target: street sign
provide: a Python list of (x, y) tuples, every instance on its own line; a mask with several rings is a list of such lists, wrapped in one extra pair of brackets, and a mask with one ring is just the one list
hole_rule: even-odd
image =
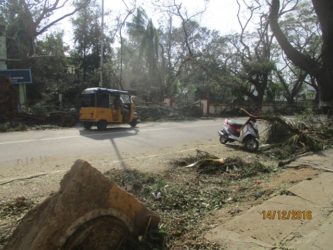
[(6, 70), (0, 70), (0, 76), (5, 76), (9, 78), (12, 84), (31, 84), (32, 82), (32, 80), (31, 69), (10, 69)]

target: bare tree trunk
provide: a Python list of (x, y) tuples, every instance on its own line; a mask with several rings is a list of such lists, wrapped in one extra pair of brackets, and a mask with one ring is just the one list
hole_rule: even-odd
[(320, 105), (329, 107), (333, 110), (333, 17), (332, 19), (333, 11), (333, 0), (312, 0), (313, 4), (319, 20), (322, 32), (323, 43), (322, 48), (322, 59), (323, 63), (322, 68), (320, 74), (317, 78), (319, 90)]
[(126, 16), (120, 26), (119, 32), (120, 38), (120, 68), (119, 83), (119, 87), (120, 89), (124, 89), (123, 84), (123, 44), (124, 40), (122, 34), (122, 29), (126, 22), (127, 18), (131, 15), (132, 15), (135, 10), (135, 5), (130, 11), (129, 9), (125, 2), (123, 1), (126, 7), (128, 12)]

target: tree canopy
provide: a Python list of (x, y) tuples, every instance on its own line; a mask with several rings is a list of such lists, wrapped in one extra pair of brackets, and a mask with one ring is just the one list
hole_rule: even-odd
[[(101, 69), (100, 58), (102, 52), (106, 61), (103, 68), (104, 87), (123, 88), (131, 90), (145, 101), (161, 103), (164, 97), (171, 97), (185, 103), (194, 102), (201, 98), (209, 99), (211, 103), (246, 103), (260, 108), (266, 102), (286, 101), (290, 104), (310, 98), (316, 99), (307, 94), (314, 90), (321, 106), (331, 106), (333, 97), (332, 76), (333, 69), (332, 38), (331, 1), (282, 0), (263, 1), (237, 0), (240, 32), (222, 35), (217, 31), (202, 26), (198, 18), (206, 9), (190, 15), (183, 5), (173, 1), (154, 1), (155, 7), (160, 10), (162, 17), (157, 23), (141, 6), (124, 2), (126, 8), (125, 12), (119, 15), (111, 11), (104, 14), (107, 21), (102, 37), (101, 20), (101, 8), (96, 0), (51, 0), (7, 0), (0, 7), (0, 19), (4, 23), (7, 42), (8, 59), (7, 64), (9, 68), (31, 68), (33, 72), (34, 85), (28, 89), (31, 105), (41, 102), (57, 105), (57, 94), (63, 94), (68, 105), (78, 105), (78, 97), (82, 89), (91, 86), (98, 86)], [(66, 45), (64, 41), (64, 32), (55, 31), (52, 27), (61, 20), (68, 17), (72, 21), (73, 41)], [(103, 39), (104, 48), (101, 52), (101, 39)], [(54, 16), (55, 11), (60, 11), (61, 15)]]
[(303, 52), (292, 45), (288, 38), (282, 30), (278, 22), (279, 17), (280, 1), (278, 0), (272, 0), (272, 3), (270, 13), (270, 22), (273, 32), (281, 47), (288, 57), (294, 64), (302, 69), (312, 76), (316, 78), (318, 84), (320, 105), (326, 107), (333, 108), (333, 50), (332, 46), (333, 38), (333, 22), (332, 18), (333, 10), (333, 1), (325, 0), (320, 1), (316, 0), (312, 0), (313, 7), (318, 19), (321, 31), (321, 39), (322, 45), (320, 51), (320, 58), (312, 58), (310, 53)]

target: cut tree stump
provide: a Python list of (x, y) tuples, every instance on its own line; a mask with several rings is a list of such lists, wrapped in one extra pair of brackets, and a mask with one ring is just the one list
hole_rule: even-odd
[(86, 162), (81, 160), (77, 160), (61, 182), (60, 190), (48, 198), (29, 212), (21, 221), (6, 245), (4, 250), (24, 250), (28, 249), (33, 250), (84, 249), (119, 249), (124, 241), (130, 238), (148, 234), (146, 230), (156, 228), (159, 222), (159, 217), (148, 209), (132, 195), (121, 189), (96, 169), (92, 167)]

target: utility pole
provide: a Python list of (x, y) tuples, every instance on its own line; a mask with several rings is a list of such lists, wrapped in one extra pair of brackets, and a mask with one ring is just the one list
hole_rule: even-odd
[(101, 26), (101, 38), (100, 36), (101, 42), (100, 40), (101, 46), (101, 50), (100, 67), (100, 79), (99, 86), (102, 87), (103, 85), (103, 76), (104, 58), (104, 0), (102, 0), (102, 9)]
[(1, 24), (0, 27), (0, 70), (6, 70), (7, 68), (6, 62), (7, 58), (6, 38), (5, 31), (5, 26)]

